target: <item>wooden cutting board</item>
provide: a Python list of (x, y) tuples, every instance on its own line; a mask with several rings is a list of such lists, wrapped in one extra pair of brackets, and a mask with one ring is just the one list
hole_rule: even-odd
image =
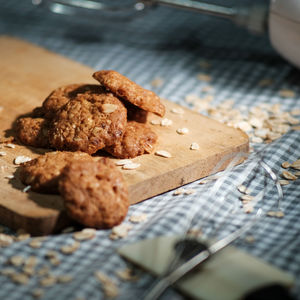
[[(151, 125), (160, 138), (156, 150), (167, 150), (172, 154), (171, 158), (160, 157), (153, 154), (138, 157), (132, 160), (142, 165), (136, 170), (122, 170), (129, 187), (129, 195), (131, 204), (141, 201), (211, 174), (217, 164), (230, 154), (248, 150), (249, 145), (248, 136), (241, 131), (231, 128), (183, 107), (185, 114), (173, 114), (171, 109), (179, 106), (171, 102), (164, 100), (167, 110), (165, 117), (173, 121), (173, 125), (166, 127), (158, 125)], [(65, 84), (76, 83), (96, 83), (92, 77), (93, 69), (23, 41), (3, 36), (0, 39), (0, 105), (3, 109), (0, 113), (0, 136), (13, 134), (12, 125), (18, 116), (31, 111), (35, 106), (40, 106), (45, 97), (54, 89)], [(46, 151), (17, 144), (15, 148), (8, 148), (2, 144), (0, 151), (4, 151), (8, 154), (0, 157), (0, 182), (1, 186), (0, 197), (0, 222), (14, 229), (23, 228), (34, 235), (48, 234), (70, 222), (63, 212), (63, 201), (60, 196), (50, 195), (44, 195), (32, 192), (23, 193), (24, 185), (17, 179), (17, 166), (12, 163), (16, 156), (23, 155), (33, 158)], [(183, 127), (189, 128), (189, 133), (185, 135), (176, 134), (176, 129)], [(197, 142), (200, 146), (200, 150), (190, 150), (191, 142)], [(16, 172), (16, 176), (12, 179), (4, 178)], [(157, 116), (151, 115), (150, 120), (160, 120)], [(219, 169), (224, 168), (229, 161), (228, 159)]]

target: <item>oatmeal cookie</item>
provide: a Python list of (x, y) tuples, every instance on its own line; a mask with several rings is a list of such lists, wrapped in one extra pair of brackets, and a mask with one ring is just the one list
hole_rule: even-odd
[(59, 150), (83, 151), (92, 154), (101, 149), (114, 143), (123, 136), (127, 121), (127, 112), (122, 102), (112, 94), (108, 92), (104, 92), (101, 94), (79, 94), (76, 98), (71, 100), (57, 112), (50, 125), (49, 136), (50, 145)]
[(141, 123), (145, 123), (147, 122), (149, 113), (146, 111), (134, 105), (127, 101), (122, 101), (125, 106), (127, 110), (127, 120), (130, 121), (135, 121)]
[(159, 97), (153, 92), (149, 90), (143, 88), (121, 74), (115, 71), (111, 70), (104, 70), (93, 73), (93, 77), (97, 80), (104, 86), (113, 93), (137, 106), (146, 111), (152, 112), (160, 116), (164, 116), (165, 112), (165, 107), (161, 102)]
[(94, 161), (94, 158), (85, 153), (81, 152), (49, 152), (21, 165), (20, 170), (20, 180), (26, 185), (31, 185), (31, 190), (43, 193), (49, 193), (54, 194), (58, 193), (58, 181), (62, 170), (66, 165), (75, 161), (80, 161), (82, 164), (82, 161)]
[(52, 92), (44, 101), (43, 104), (43, 108), (46, 113), (47, 118), (52, 118), (53, 114), (54, 114), (63, 106), (70, 100), (74, 98), (79, 94), (85, 94), (90, 93), (88, 94), (97, 93), (102, 93), (104, 88), (98, 85), (84, 84), (70, 84), (58, 88), (53, 91)]
[(47, 148), (49, 147), (48, 136), (48, 121), (43, 118), (36, 118), (24, 117), (26, 118), (21, 118), (17, 120), (15, 128), (16, 134), (20, 141), (24, 144), (30, 146), (41, 148)]
[(66, 166), (62, 173), (59, 183), (59, 190), (65, 201), (65, 208), (70, 217), (82, 224), (89, 227), (104, 228), (110, 228), (121, 223), (127, 213), (129, 205), (127, 187), (121, 174), (116, 168), (114, 164), (107, 158), (103, 158), (96, 162), (76, 163)]
[(108, 152), (115, 157), (120, 158), (133, 158), (139, 155), (146, 153), (151, 153), (157, 140), (157, 136), (147, 125), (139, 123), (134, 121), (127, 122), (126, 130), (121, 140), (117, 141), (114, 145), (107, 147), (104, 150)]

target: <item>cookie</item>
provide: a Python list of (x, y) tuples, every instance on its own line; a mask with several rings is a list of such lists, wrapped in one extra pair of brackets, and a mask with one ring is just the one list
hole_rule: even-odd
[(50, 145), (59, 150), (83, 151), (91, 154), (107, 146), (111, 145), (123, 136), (127, 121), (127, 112), (122, 102), (112, 94), (108, 92), (104, 92), (100, 94), (79, 94), (76, 98), (71, 100), (58, 111), (55, 116), (50, 125), (49, 136)]
[(27, 117), (25, 118), (21, 118), (17, 120), (15, 128), (16, 134), (20, 141), (24, 144), (30, 146), (41, 148), (47, 148), (49, 147), (48, 136), (48, 121), (43, 118), (33, 118)]
[(160, 116), (164, 116), (165, 112), (165, 107), (161, 102), (159, 97), (153, 92), (149, 90), (143, 88), (118, 72), (111, 70), (104, 70), (93, 73), (93, 77), (101, 83), (104, 86), (113, 93), (146, 111), (152, 112)]
[(134, 121), (127, 122), (126, 130), (121, 140), (117, 141), (114, 145), (107, 147), (104, 150), (108, 152), (115, 157), (120, 158), (133, 158), (139, 155), (153, 152), (154, 146), (157, 141), (157, 136), (147, 125), (139, 123)]
[(125, 106), (127, 110), (127, 120), (130, 121), (135, 121), (141, 123), (145, 123), (147, 122), (149, 113), (146, 111), (134, 105), (127, 101), (122, 101)]
[(84, 84), (70, 84), (58, 88), (53, 91), (44, 101), (43, 104), (43, 108), (48, 118), (52, 118), (55, 113), (70, 100), (74, 98), (79, 94), (90, 93), (99, 93), (103, 92), (103, 87), (102, 87), (98, 85)]
[(121, 173), (116, 168), (114, 164), (107, 158), (103, 158), (96, 162), (76, 163), (66, 166), (62, 173), (59, 183), (59, 190), (64, 199), (65, 208), (69, 216), (78, 222), (88, 227), (105, 228), (110, 228), (121, 223), (127, 213), (129, 205), (127, 187)]
[(20, 170), (20, 180), (26, 185), (30, 185), (32, 190), (38, 192), (45, 193), (58, 194), (58, 181), (61, 174), (62, 169), (68, 164), (77, 161), (87, 161), (94, 160), (92, 157), (85, 153), (81, 152), (49, 152), (21, 165)]

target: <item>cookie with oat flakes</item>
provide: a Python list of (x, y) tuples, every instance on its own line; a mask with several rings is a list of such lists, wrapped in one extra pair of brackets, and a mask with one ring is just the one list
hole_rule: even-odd
[(129, 121), (127, 124), (125, 133), (121, 139), (111, 146), (105, 148), (104, 150), (108, 152), (115, 157), (120, 158), (133, 158), (140, 155), (147, 153), (151, 153), (152, 152), (157, 141), (157, 135), (151, 130), (149, 126), (133, 121)]
[(55, 113), (63, 106), (69, 101), (74, 98), (79, 94), (85, 94), (102, 93), (104, 88), (98, 85), (86, 84), (70, 84), (58, 88), (51, 92), (51, 94), (44, 100), (43, 104), (43, 108), (46, 114), (47, 118), (52, 118)]
[(77, 162), (70, 165), (66, 166), (62, 173), (59, 183), (59, 190), (64, 199), (65, 208), (69, 216), (78, 222), (88, 227), (105, 228), (110, 228), (121, 223), (127, 214), (129, 204), (127, 187), (122, 175), (117, 169), (114, 164), (109, 158), (103, 158), (95, 163), (91, 162), (87, 162), (84, 164)]
[(142, 109), (146, 111), (152, 112), (160, 116), (164, 116), (165, 112), (165, 106), (161, 102), (159, 97), (153, 92), (149, 90), (143, 88), (137, 84), (121, 74), (116, 71), (110, 70), (101, 70), (93, 74), (93, 77), (109, 90), (117, 96), (126, 100)]
[(50, 145), (56, 149), (60, 150), (83, 151), (92, 154), (101, 149), (114, 143), (124, 135), (127, 119), (127, 112), (122, 102), (110, 92), (104, 92), (100, 94), (80, 94), (75, 98), (71, 100), (58, 111), (50, 124), (49, 135), (49, 139)]
[(15, 130), (17, 136), (22, 143), (26, 145), (41, 148), (49, 148), (48, 135), (48, 121), (43, 118), (36, 118), (24, 117), (26, 118), (22, 118), (18, 119), (16, 123)]
[(58, 182), (61, 172), (66, 165), (78, 161), (82, 162), (85, 161), (97, 161), (86, 153), (80, 152), (60, 152), (49, 152), (21, 165), (20, 170), (20, 180), (26, 185), (30, 185), (32, 190), (37, 192), (54, 194), (58, 194)]

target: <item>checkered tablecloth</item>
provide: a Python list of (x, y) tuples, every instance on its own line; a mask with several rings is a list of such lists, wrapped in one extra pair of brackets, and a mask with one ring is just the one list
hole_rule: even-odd
[[(283, 111), (290, 111), (295, 108), (300, 108), (300, 72), (283, 60), (272, 48), (266, 36), (254, 36), (228, 22), (188, 12), (159, 7), (131, 20), (103, 20), (99, 17), (76, 17), (59, 15), (32, 6), (31, 1), (0, 0), (0, 34), (15, 36), (39, 45), (97, 69), (115, 69), (145, 87), (153, 90), (162, 97), (186, 106), (191, 105), (184, 100), (187, 95), (192, 93), (200, 97), (204, 96), (203, 87), (208, 83), (199, 81), (196, 74), (203, 73), (209, 74), (214, 91), (213, 104), (218, 104), (229, 98), (234, 100), (236, 106), (252, 107), (261, 103), (280, 104)], [(130, 207), (126, 223), (131, 215), (146, 213), (148, 221), (134, 225), (127, 238), (113, 241), (109, 237), (111, 230), (98, 230), (96, 238), (82, 243), (80, 249), (72, 255), (60, 255), (61, 265), (51, 268), (54, 275), (72, 274), (74, 278), (70, 283), (54, 285), (45, 289), (44, 299), (103, 299), (101, 286), (93, 274), (98, 270), (114, 279), (120, 287), (120, 300), (125, 293), (138, 300), (146, 288), (152, 285), (153, 277), (143, 272), (138, 282), (123, 282), (117, 277), (115, 271), (126, 268), (126, 262), (116, 253), (116, 249), (127, 243), (162, 235), (183, 234), (190, 228), (200, 228), (209, 235), (223, 236), (253, 216), (235, 211), (238, 196), (236, 188), (247, 164), (238, 167), (224, 175), (222, 183), (214, 196), (212, 205), (212, 193), (215, 181), (199, 186), (199, 181), (189, 184), (184, 188), (196, 190), (194, 194), (173, 196), (171, 191)], [(297, 279), (292, 293), (300, 299), (300, 188), (299, 179), (283, 187), (284, 197), (280, 207), (284, 213), (284, 218), (263, 218), (247, 233), (254, 237), (254, 243), (246, 243), (244, 237), (235, 243), (239, 247), (292, 274)], [(278, 174), (282, 171), (281, 165), (282, 161), (293, 161), (300, 158), (300, 131), (290, 131), (271, 144), (258, 147), (265, 162)], [(38, 257), (40, 266), (50, 263), (44, 258), (47, 250), (57, 250), (63, 245), (72, 241), (71, 233), (47, 237), (40, 249), (32, 249), (26, 241), (14, 243), (9, 247), (1, 248), (0, 269), (6, 268), (6, 260), (15, 255), (26, 257), (33, 255)], [(5, 276), (0, 276), (0, 299), (32, 299), (31, 291), (39, 285), (37, 276), (33, 277), (26, 286), (14, 284)], [(264, 171), (255, 172), (250, 187), (256, 194), (264, 189), (263, 200), (255, 208), (261, 207), (266, 211), (276, 204), (277, 192), (273, 182), (268, 179), (264, 182)], [(183, 299), (174, 290), (169, 289), (162, 299)], [(278, 91), (282, 89), (289, 89), (295, 93), (295, 97), (283, 98)], [(161, 77), (163, 84), (156, 87), (151, 86), (151, 80)], [(258, 85), (261, 79), (272, 79), (272, 84), (264, 87)], [(211, 66), (208, 70), (203, 63), (208, 61)]]

